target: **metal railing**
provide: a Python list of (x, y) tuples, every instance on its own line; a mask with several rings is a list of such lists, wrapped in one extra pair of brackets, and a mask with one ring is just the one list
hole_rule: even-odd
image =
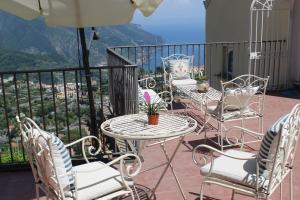
[[(67, 68), (59, 69), (1, 72), (0, 73), (0, 165), (21, 163), (26, 162), (26, 156), (21, 144), (22, 140), (19, 136), (15, 116), (22, 113), (34, 119), (43, 129), (57, 133), (64, 142), (68, 143), (89, 134), (89, 106), (84, 72), (84, 68)], [(96, 67), (91, 67), (91, 74), (95, 107), (97, 111), (97, 124), (100, 125), (105, 119), (115, 116), (133, 113), (137, 112), (137, 84), (138, 76), (154, 76), (158, 84), (162, 85), (163, 75), (161, 57), (166, 57), (173, 54), (185, 54), (194, 56), (193, 64), (196, 77), (209, 79), (212, 86), (218, 88), (220, 80), (227, 80), (244, 73), (248, 73), (249, 51), (249, 42), (225, 42), (221, 43), (195, 44), (173, 44), (113, 47), (107, 49), (107, 58), (108, 66)], [(263, 77), (270, 76), (269, 91), (288, 88), (287, 67), (287, 52), (286, 41), (282, 41), (265, 41), (262, 48), (261, 57), (253, 74)], [(79, 146), (71, 150), (73, 158), (81, 158)], [(108, 141), (116, 149), (113, 139), (104, 140), (104, 135), (100, 136), (105, 147)], [(204, 77), (199, 76), (204, 73)]]
[[(90, 122), (89, 111), (89, 107), (84, 70), (83, 68), (66, 68), (64, 69), (55, 69), (22, 71), (0, 72), (0, 151), (0, 165), (22, 163), (26, 162), (26, 156), (22, 144), (22, 139), (19, 135), (18, 127), (14, 117), (22, 113), (33, 119), (45, 130), (56, 133), (65, 143), (69, 143), (86, 135), (89, 135), (89, 126)], [(135, 112), (135, 102), (125, 96), (126, 90), (135, 91), (135, 86), (132, 81), (136, 72), (136, 66), (132, 65), (124, 65), (112, 66), (91, 67), (91, 75), (93, 92), (97, 114), (97, 124), (100, 125), (104, 120), (113, 116)], [(112, 90), (110, 82), (111, 72), (119, 72), (119, 82), (114, 82)], [(130, 102), (130, 106), (121, 113), (116, 109), (114, 104), (125, 105), (125, 102)], [(80, 145), (71, 150), (73, 158), (81, 158), (80, 151)], [(123, 86), (127, 86), (121, 95), (115, 88)], [(129, 75), (133, 76), (129, 83), (127, 80)], [(112, 105), (110, 97), (114, 97)], [(101, 139), (105, 138), (100, 134)], [(105, 141), (103, 140), (104, 146), (106, 146)]]
[[(141, 45), (143, 46), (121, 46), (108, 48), (111, 50), (124, 57), (137, 65), (140, 70), (140, 76), (153, 76), (157, 78), (158, 82), (162, 77), (162, 65), (161, 58), (169, 56), (173, 54), (183, 54), (191, 56), (192, 54), (194, 57), (193, 63), (194, 69), (194, 74), (200, 78), (205, 78), (209, 80), (212, 86), (216, 88), (220, 87), (220, 80), (229, 80), (240, 75), (248, 73), (249, 59), (249, 42), (244, 41), (242, 42), (220, 42), (200, 44), (195, 43), (183, 44)], [(261, 50), (261, 56), (257, 63), (256, 71), (252, 71), (251, 73), (261, 77), (270, 76), (270, 83), (267, 90), (279, 90), (288, 88), (287, 57), (287, 42), (284, 40), (278, 40), (276, 41), (264, 41)], [(199, 77), (201, 73), (200, 72), (204, 73), (205, 77)]]

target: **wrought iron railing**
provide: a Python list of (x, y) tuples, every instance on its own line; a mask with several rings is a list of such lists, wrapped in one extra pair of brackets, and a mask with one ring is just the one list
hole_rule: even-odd
[[(66, 143), (70, 142), (83, 136), (89, 134), (89, 106), (84, 72), (84, 68), (67, 68), (63, 69), (56, 69), (21, 71), (0, 72), (0, 165), (21, 163), (26, 162), (26, 156), (22, 147), (15, 119), (15, 115), (23, 113), (32, 118), (45, 130), (56, 132)], [(244, 73), (248, 73), (249, 42), (228, 42), (224, 43), (192, 44), (174, 44), (114, 47), (107, 49), (107, 58), (108, 66), (98, 67), (91, 67), (93, 91), (97, 113), (97, 124), (100, 125), (103, 120), (110, 117), (137, 112), (137, 82), (138, 76), (154, 76), (159, 84), (163, 79), (161, 58), (174, 54), (194, 55), (193, 66), (196, 77), (209, 79), (211, 84), (217, 88), (220, 80), (227, 80)], [(286, 41), (264, 41), (261, 56), (258, 65), (253, 73), (262, 77), (270, 76), (270, 82), (269, 89), (275, 90), (288, 88), (287, 68), (287, 52)], [(73, 158), (81, 158), (79, 146), (71, 150)], [(102, 140), (104, 146), (110, 140)], [(136, 68), (139, 67), (139, 75)]]
[[(201, 44), (194, 43), (186, 44), (171, 44), (153, 45), (131, 46), (127, 46), (111, 47), (110, 49), (134, 63), (139, 67), (141, 76), (146, 75), (150, 75), (156, 77), (158, 80), (162, 78), (162, 66), (161, 57), (166, 57), (173, 54), (178, 54), (193, 55), (194, 57), (193, 63), (194, 67), (194, 73), (199, 77), (202, 71), (205, 79), (209, 79), (212, 86), (216, 88), (220, 87), (220, 80), (228, 80), (240, 75), (248, 73), (249, 57), (249, 42), (245, 41), (243, 42), (221, 42)], [(268, 88), (270, 90), (278, 90), (288, 88), (287, 57), (287, 42), (284, 40), (279, 40), (275, 41), (263, 41), (261, 56), (257, 63), (256, 71), (252, 71), (251, 73), (263, 77), (270, 76), (270, 80)]]
[[(0, 165), (7, 164), (13, 164), (26, 162), (26, 155), (21, 144), (22, 139), (19, 135), (17, 124), (14, 117), (22, 113), (32, 118), (44, 129), (51, 132), (55, 132), (65, 143), (69, 143), (77, 139), (89, 134), (89, 126), (90, 122), (88, 97), (83, 68), (66, 68), (62, 69), (34, 70), (26, 71), (0, 72), (0, 136)], [(95, 67), (91, 67), (91, 73), (93, 92), (97, 114), (97, 124), (100, 125), (104, 120), (113, 116), (135, 112), (135, 102), (128, 98), (123, 93), (135, 91), (135, 86), (132, 81), (136, 72), (136, 66), (132, 65), (128, 66), (122, 65), (115, 66), (111, 66)], [(127, 105), (129, 101), (132, 107), (127, 106), (127, 109), (120, 113), (111, 102), (110, 97), (113, 97), (113, 103), (120, 105)], [(113, 90), (110, 83), (111, 72), (119, 72), (119, 80), (113, 84)], [(81, 158), (79, 146), (71, 150), (73, 158)], [(123, 86), (127, 85), (122, 94), (118, 93), (114, 88)], [(129, 75), (133, 77), (128, 81)], [(104, 146), (106, 141), (107, 140), (103, 140)]]

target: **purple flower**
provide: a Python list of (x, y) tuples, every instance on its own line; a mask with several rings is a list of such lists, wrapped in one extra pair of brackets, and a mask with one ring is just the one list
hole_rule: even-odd
[(144, 92), (144, 97), (147, 104), (150, 104), (151, 102), (151, 98), (148, 92), (146, 92), (148, 91)]

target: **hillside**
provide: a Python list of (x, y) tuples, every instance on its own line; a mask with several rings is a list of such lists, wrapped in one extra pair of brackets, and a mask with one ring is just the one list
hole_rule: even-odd
[(25, 53), (19, 51), (3, 49), (0, 49), (0, 67), (2, 71), (27, 70), (32, 69), (47, 68), (51, 68), (67, 66), (71, 66), (72, 64), (63, 58), (63, 56), (53, 54), (47, 55), (37, 55), (33, 54)]
[[(42, 18), (31, 21), (27, 21), (6, 13), (4, 12), (0, 12), (0, 70), (14, 69), (55, 67), (60, 66), (78, 66), (78, 47), (76, 29), (71, 28), (53, 27), (46, 26)], [(105, 50), (107, 46), (144, 44), (151, 44), (162, 43), (162, 38), (154, 35), (143, 30), (138, 25), (132, 24), (124, 25), (108, 27), (101, 27), (97, 28), (97, 32), (99, 32), (100, 39), (96, 41), (93, 41), (90, 53), (90, 59), (91, 65), (96, 65), (105, 62)], [(87, 40), (89, 40), (90, 30), (86, 29)]]

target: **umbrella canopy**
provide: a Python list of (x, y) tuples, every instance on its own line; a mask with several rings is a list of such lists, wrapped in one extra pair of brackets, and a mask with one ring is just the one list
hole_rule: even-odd
[(30, 20), (34, 19), (40, 16), (44, 16), (47, 25), (53, 26), (82, 27), (86, 27), (112, 25), (125, 24), (130, 22), (136, 9), (138, 9), (142, 12), (144, 16), (148, 16), (152, 14), (157, 7), (158, 7), (162, 0), (0, 0), (0, 9), (8, 12), (25, 19)]
[(34, 19), (40, 16), (43, 16), (47, 25), (54, 26), (62, 26), (79, 28), (80, 39), (82, 48), (82, 55), (84, 68), (85, 70), (89, 101), (91, 124), (90, 123), (91, 134), (98, 137), (98, 131), (96, 123), (96, 113), (94, 103), (89, 65), (88, 50), (85, 39), (84, 27), (93, 27), (109, 25), (125, 24), (130, 22), (136, 9), (138, 9), (146, 16), (151, 15), (161, 2), (163, 0), (0, 0), (0, 9), (8, 12), (25, 19), (30, 20)]

